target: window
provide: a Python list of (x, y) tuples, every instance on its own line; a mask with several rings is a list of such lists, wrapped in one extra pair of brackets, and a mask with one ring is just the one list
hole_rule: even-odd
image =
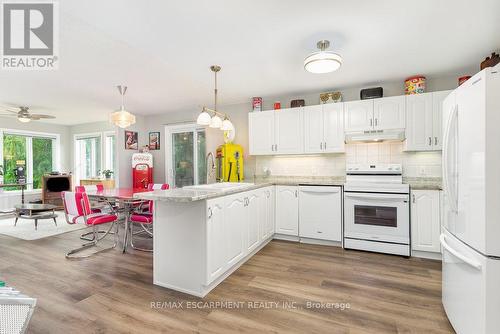
[[(18, 166), (23, 166), (25, 171), (25, 177), (28, 184), (28, 189), (41, 189), (42, 185), (41, 179), (43, 175), (57, 169), (57, 157), (59, 136), (55, 135), (27, 132), (12, 130), (0, 130), (0, 152), (4, 173), (4, 183), (16, 183), (17, 180), (15, 171)], [(5, 190), (19, 190), (14, 186), (13, 188), (5, 188)]]
[(116, 172), (116, 140), (115, 131), (111, 132), (82, 134), (75, 135), (75, 184), (80, 184), (80, 180), (100, 177), (99, 172), (106, 169)]
[(206, 154), (205, 129), (201, 128), (196, 125), (176, 125), (166, 127), (167, 153), (166, 151), (167, 182), (175, 187), (181, 187), (189, 185), (205, 183), (206, 177), (206, 167), (205, 156)]

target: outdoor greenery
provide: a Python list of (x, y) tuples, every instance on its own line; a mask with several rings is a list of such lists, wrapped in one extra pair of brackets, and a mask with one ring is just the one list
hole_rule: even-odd
[(114, 173), (112, 170), (106, 169), (105, 170), (99, 171), (98, 172), (99, 175), (102, 175), (109, 179)]
[[(19, 135), (4, 134), (3, 138), (4, 178), (4, 183), (15, 183), (16, 181), (15, 170), (17, 166), (17, 161), (24, 161), (26, 169), (26, 176), (31, 172), (27, 168), (26, 160), (27, 158), (27, 143), (28, 137)], [(49, 138), (32, 137), (33, 161), (33, 189), (37, 189), (41, 188), (41, 179), (42, 175), (51, 171), (52, 171), (52, 150), (53, 140)], [(6, 190), (11, 190), (17, 188), (6, 188)]]

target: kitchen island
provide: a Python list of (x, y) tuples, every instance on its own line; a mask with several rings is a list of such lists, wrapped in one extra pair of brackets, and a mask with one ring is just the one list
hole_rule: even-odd
[(137, 199), (154, 200), (153, 248), (153, 284), (196, 296), (203, 297), (269, 242), (274, 236), (274, 208), (275, 194), (273, 185), (264, 183), (259, 184), (243, 183), (234, 185), (221, 183), (212, 185), (189, 187), (136, 194)]

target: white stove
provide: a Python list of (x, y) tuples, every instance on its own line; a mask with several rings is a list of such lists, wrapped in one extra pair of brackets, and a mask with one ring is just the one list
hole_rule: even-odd
[(355, 249), (408, 256), (410, 255), (409, 193), (409, 186), (402, 183), (402, 168), (400, 164), (368, 164), (366, 165), (348, 165), (346, 169), (346, 182), (344, 186), (344, 213), (345, 217), (344, 228), (344, 248)]

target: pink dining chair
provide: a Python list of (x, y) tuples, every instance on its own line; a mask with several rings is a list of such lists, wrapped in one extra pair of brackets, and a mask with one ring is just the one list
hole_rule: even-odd
[[(75, 224), (82, 220), (88, 227), (92, 227), (92, 232), (93, 237), (89, 242), (82, 245), (83, 246), (70, 251), (66, 254), (66, 258), (85, 258), (103, 251), (111, 249), (116, 247), (118, 234), (118, 217), (114, 212), (110, 213), (92, 213), (89, 199), (85, 192), (62, 192), (62, 198), (66, 220), (68, 224)], [(115, 235), (113, 246), (105, 248), (91, 254), (83, 256), (72, 256), (75, 254), (85, 249), (96, 246), (100, 240), (104, 239), (111, 231), (115, 227), (114, 235)], [(99, 231), (97, 227), (98, 225), (111, 223), (111, 225), (107, 231)], [(104, 234), (100, 238), (99, 236), (100, 232)]]
[[(150, 183), (147, 187), (148, 191), (161, 190), (168, 190), (169, 188), (169, 184), (154, 184)], [(153, 201), (149, 201), (147, 202), (142, 204), (141, 207), (141, 211), (146, 212), (144, 213), (151, 212), (150, 208), (149, 208)]]
[(102, 184), (98, 184), (96, 185), (84, 185), (76, 186), (75, 188), (75, 192), (80, 192), (97, 191), (103, 191), (104, 189), (104, 185)]

